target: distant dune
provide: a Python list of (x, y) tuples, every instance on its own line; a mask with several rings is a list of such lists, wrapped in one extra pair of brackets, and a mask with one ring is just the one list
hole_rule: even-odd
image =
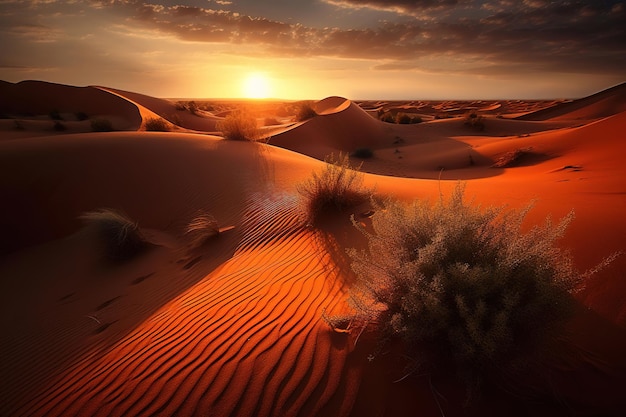
[(534, 120), (538, 121), (560, 119), (570, 120), (573, 119), (581, 119), (585, 120), (602, 118), (614, 115), (618, 113), (626, 111), (626, 82), (587, 97), (556, 105), (556, 106), (536, 111), (519, 117), (520, 120)]
[[(337, 214), (322, 228), (306, 224), (297, 186), (325, 165), (321, 160), (331, 153), (371, 150), (371, 158), (350, 157), (352, 164), (362, 164), (365, 185), (374, 189), (377, 198), (436, 199), (449, 196), (458, 180), (466, 181), (466, 195), (473, 204), (520, 207), (536, 201), (524, 225), (529, 228), (551, 216), (556, 221), (574, 209), (576, 217), (561, 242), (581, 270), (592, 268), (609, 254), (626, 250), (626, 140), (626, 100), (624, 84), (569, 103), (508, 100), (464, 102), (357, 102), (333, 96), (313, 104), (317, 116), (295, 123), (289, 103), (275, 103), (275, 123), (265, 127), (259, 143), (224, 140), (216, 130), (217, 116), (207, 110), (194, 114), (170, 101), (105, 87), (74, 87), (29, 80), (18, 84), (0, 82), (0, 143), (0, 321), (1, 341), (0, 416), (417, 416), (567, 416), (619, 416), (626, 408), (623, 388), (626, 384), (626, 256), (622, 256), (591, 278), (576, 296), (576, 313), (550, 354), (529, 365), (529, 377), (515, 382), (518, 391), (488, 386), (482, 396), (467, 404), (463, 387), (457, 380), (406, 372), (407, 357), (394, 345), (380, 347), (375, 324), (345, 332), (332, 330), (321, 315), (348, 311), (347, 293), (355, 278), (345, 249), (365, 246), (365, 237), (352, 226), (351, 217), (366, 226), (377, 209), (368, 202)], [(150, 246), (142, 254), (124, 263), (113, 263), (104, 256), (102, 235), (79, 219), (82, 214), (104, 208), (120, 211), (133, 220)], [(422, 123), (401, 125), (377, 120), (378, 113), (391, 111), (427, 115)], [(167, 118), (169, 132), (145, 132), (149, 118)], [(189, 224), (206, 224), (206, 242), (199, 242), (189, 234)], [(110, 118), (115, 131), (92, 132), (90, 121)], [(467, 124), (467, 112), (481, 116), (482, 128)], [(55, 110), (68, 130), (53, 130)], [(257, 115), (260, 124), (269, 112), (265, 103)], [(225, 115), (232, 111), (229, 103), (215, 107)]]

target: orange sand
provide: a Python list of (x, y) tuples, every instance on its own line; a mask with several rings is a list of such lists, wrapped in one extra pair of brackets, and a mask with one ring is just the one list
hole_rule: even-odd
[[(457, 179), (467, 181), (466, 195), (478, 204), (520, 207), (535, 199), (527, 226), (541, 222), (549, 214), (558, 219), (573, 209), (577, 215), (562, 243), (572, 251), (577, 267), (587, 270), (615, 251), (626, 251), (626, 165), (622, 160), (626, 150), (626, 87), (622, 85), (578, 101), (553, 103), (546, 109), (533, 102), (470, 102), (356, 103), (335, 96), (316, 103), (317, 118), (274, 128), (267, 144), (230, 142), (211, 135), (219, 118), (206, 112), (197, 116), (176, 110), (173, 102), (108, 88), (62, 86), (43, 82), (0, 83), (0, 113), (19, 116), (27, 129), (16, 133), (10, 119), (0, 120), (0, 278), (1, 355), (0, 416), (193, 415), (209, 416), (379, 416), (440, 416), (437, 397), (446, 416), (555, 415), (622, 415), (626, 405), (622, 387), (626, 386), (626, 256), (619, 257), (609, 268), (594, 276), (577, 298), (580, 307), (553, 355), (538, 365), (544, 379), (531, 377), (505, 392), (487, 387), (483, 396), (465, 408), (463, 388), (452, 381), (415, 375), (403, 379), (402, 356), (394, 348), (367, 360), (376, 350), (375, 333), (369, 327), (356, 342), (358, 332), (336, 334), (321, 318), (322, 313), (346, 310), (346, 293), (353, 278), (344, 249), (364, 243), (344, 214), (322, 231), (303, 225), (296, 186), (323, 164), (318, 160), (332, 152), (371, 148), (375, 156), (363, 162), (367, 182), (382, 196), (434, 199), (451, 191)], [(113, 267), (103, 262), (96, 237), (77, 220), (80, 213), (104, 207), (122, 210), (138, 223), (158, 246), (132, 262)], [(110, 118), (121, 132), (89, 133), (89, 121), (69, 121), (66, 134), (50, 132), (45, 116), (53, 109)], [(198, 213), (210, 213), (221, 227), (235, 226), (199, 248), (187, 248), (183, 229)], [(430, 116), (432, 121), (415, 125), (384, 124), (370, 116), (380, 107)], [(434, 120), (439, 113), (461, 114), (471, 107), (485, 115), (485, 131), (472, 130), (459, 118)], [(147, 117), (168, 117), (178, 112), (177, 132), (142, 132)], [(517, 150), (525, 151), (515, 165), (492, 168), (502, 156)]]

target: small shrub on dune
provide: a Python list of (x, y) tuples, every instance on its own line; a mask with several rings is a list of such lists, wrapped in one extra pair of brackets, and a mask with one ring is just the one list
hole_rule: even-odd
[(53, 130), (60, 132), (66, 131), (68, 129), (66, 125), (57, 120), (56, 120), (53, 125)]
[(170, 127), (167, 121), (162, 118), (148, 118), (145, 123), (145, 127), (146, 131), (151, 131), (166, 132), (170, 131)]
[(80, 217), (85, 223), (94, 227), (99, 235), (104, 247), (106, 259), (113, 262), (121, 262), (129, 260), (135, 257), (147, 249), (150, 245), (143, 235), (138, 225), (126, 216), (112, 209), (101, 209), (96, 211), (84, 213)]
[(97, 118), (99, 119), (94, 119), (90, 121), (92, 131), (97, 132), (109, 132), (114, 130), (113, 126), (111, 121), (107, 119), (103, 119)]
[(381, 115), (379, 117), (380, 120), (386, 123), (396, 123), (396, 119), (395, 118), (392, 114), (387, 112), (388, 113), (384, 113)]
[(314, 172), (311, 178), (297, 186), (297, 190), (302, 197), (307, 220), (311, 224), (316, 224), (322, 215), (331, 211), (340, 211), (367, 201), (373, 191), (363, 186), (363, 174), (359, 171), (359, 167), (351, 167), (348, 156), (340, 153), (337, 159), (332, 155), (326, 158), (324, 168), (319, 172)]
[(399, 124), (410, 124), (411, 122), (411, 117), (407, 114), (403, 113), (399, 113), (396, 115), (396, 119), (395, 122)]
[(224, 138), (228, 140), (241, 141), (252, 141), (257, 140), (260, 136), (260, 132), (255, 118), (249, 114), (243, 111), (235, 111), (219, 122), (217, 128), (222, 131)]
[(441, 200), (433, 205), (420, 201), (409, 204), (389, 202), (372, 217), (373, 234), (362, 229), (368, 240), (368, 250), (358, 251), (353, 249), (349, 251), (358, 280), (350, 296), (356, 315), (362, 322), (376, 319), (386, 337), (402, 339), (408, 355), (415, 360), (414, 367), (427, 372), (453, 367), (467, 385), (469, 395), (488, 377), (505, 378), (526, 366), (533, 353), (554, 338), (571, 312), (572, 302), (571, 295), (589, 273), (581, 274), (574, 269), (569, 254), (559, 249), (555, 243), (563, 234), (573, 217), (571, 213), (555, 226), (548, 219), (543, 226), (537, 226), (529, 232), (521, 234), (521, 224), (528, 210), (507, 212), (500, 208), (486, 210), (466, 204), (463, 200), (463, 187), (459, 185), (448, 202)]
[(483, 116), (478, 114), (475, 112), (471, 112), (466, 115), (464, 119), (464, 123), (465, 125), (480, 131), (482, 131), (485, 129), (484, 118)]
[(49, 117), (53, 120), (63, 120), (63, 118), (60, 113), (57, 109), (54, 109), (49, 112)]
[(264, 126), (269, 126), (280, 125), (281, 123), (275, 118), (270, 117), (266, 117), (264, 120)]
[(193, 218), (187, 226), (185, 233), (185, 238), (187, 242), (187, 249), (194, 249), (201, 246), (210, 239), (218, 235), (219, 233), (219, 229), (217, 221), (212, 215), (205, 213), (200, 213)]
[(317, 114), (311, 101), (306, 101), (299, 104), (298, 109), (296, 116), (296, 121), (304, 121), (312, 118), (318, 115)]
[(350, 156), (362, 159), (368, 159), (373, 157), (374, 153), (372, 149), (368, 148), (357, 148), (356, 150), (352, 152)]
[(76, 112), (75, 115), (77, 121), (84, 121), (88, 119), (90, 117), (84, 112)]

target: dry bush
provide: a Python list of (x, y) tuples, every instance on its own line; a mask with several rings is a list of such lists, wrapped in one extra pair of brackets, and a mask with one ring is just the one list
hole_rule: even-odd
[(68, 129), (66, 125), (58, 120), (55, 120), (53, 124), (53, 130), (58, 132), (62, 132), (67, 130)]
[(482, 131), (485, 129), (484, 116), (480, 115), (475, 112), (471, 112), (467, 114), (466, 114), (464, 119), (464, 123), (465, 125), (480, 131)]
[(257, 140), (260, 136), (260, 131), (257, 125), (256, 119), (252, 116), (244, 111), (239, 110), (232, 113), (218, 123), (217, 128), (222, 131), (224, 138), (228, 140), (243, 141), (252, 141)]
[(525, 148), (521, 149), (517, 149), (501, 154), (491, 167), (498, 168), (507, 168), (517, 166), (520, 162), (525, 157), (532, 155), (532, 148)]
[(372, 149), (370, 148), (356, 148), (350, 155), (350, 156), (362, 159), (368, 159), (373, 157), (374, 153)]
[(146, 131), (151, 131), (166, 132), (170, 131), (170, 127), (167, 121), (162, 118), (148, 118), (145, 123), (145, 127)]
[(92, 119), (90, 123), (92, 131), (97, 132), (109, 132), (114, 130), (113, 127), (112, 123), (110, 120), (101, 118), (96, 118), (98, 119)]
[(104, 246), (106, 259), (113, 262), (122, 262), (131, 259), (135, 257), (147, 249), (151, 245), (144, 237), (137, 223), (134, 222), (125, 215), (117, 211), (105, 208), (90, 212), (83, 213), (80, 217), (86, 224), (90, 225), (96, 229)]
[(449, 200), (432, 205), (422, 201), (416, 201), (409, 205), (391, 201), (378, 209), (372, 219), (374, 233), (369, 233), (355, 222), (368, 238), (368, 250), (348, 250), (358, 279), (351, 293), (351, 302), (360, 321), (376, 319), (382, 326), (383, 333), (389, 337), (399, 337), (422, 370), (448, 369), (451, 363), (472, 394), (486, 375), (507, 376), (522, 368), (535, 351), (546, 345), (556, 335), (571, 311), (572, 294), (588, 274), (582, 274), (573, 269), (571, 256), (554, 244), (563, 235), (573, 216), (572, 212), (554, 226), (550, 220), (526, 233), (521, 233), (521, 225), (528, 210), (506, 211), (502, 208), (481, 209), (463, 202), (463, 187), (459, 185)]
[(185, 238), (187, 241), (187, 249), (189, 250), (197, 248), (201, 246), (209, 240), (219, 234), (219, 228), (216, 219), (211, 215), (207, 213), (199, 213), (193, 218), (187, 226), (185, 232)]
[(318, 115), (317, 114), (313, 107), (313, 103), (310, 101), (306, 101), (299, 104), (296, 116), (296, 121), (304, 121), (312, 118)]
[(348, 155), (340, 154), (336, 160), (333, 154), (325, 159), (326, 165), (318, 172), (314, 172), (311, 178), (298, 185), (297, 189), (303, 199), (304, 209), (307, 220), (310, 224), (315, 224), (321, 215), (333, 210), (341, 210), (366, 202), (373, 192), (363, 185), (363, 174), (359, 171), (360, 167), (351, 167)]

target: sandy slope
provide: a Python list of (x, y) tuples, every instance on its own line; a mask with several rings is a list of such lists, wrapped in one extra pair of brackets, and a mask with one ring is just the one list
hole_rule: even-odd
[(216, 131), (216, 124), (221, 118), (202, 112), (202, 117), (195, 115), (183, 110), (177, 110), (175, 103), (167, 100), (152, 97), (141, 94), (105, 87), (98, 87), (126, 98), (131, 101), (149, 110), (159, 116), (181, 127), (192, 130), (211, 132)]
[(0, 83), (0, 113), (32, 115), (48, 115), (52, 110), (56, 110), (62, 114), (71, 117), (77, 112), (85, 112), (89, 117), (110, 119), (114, 124), (115, 128), (121, 130), (136, 130), (141, 122), (139, 111), (136, 106), (126, 100), (93, 87), (77, 87), (37, 81), (23, 81), (15, 84), (6, 82)]
[[(393, 346), (380, 353), (370, 327), (355, 344), (360, 328), (349, 334), (333, 332), (321, 318), (322, 311), (342, 312), (352, 276), (344, 248), (364, 244), (344, 213), (320, 230), (303, 225), (295, 186), (323, 164), (303, 154), (320, 158), (330, 151), (372, 147), (376, 157), (365, 162), (366, 180), (382, 196), (433, 199), (452, 190), (456, 179), (467, 179), (467, 195), (479, 203), (521, 207), (536, 198), (536, 206), (528, 218), (528, 227), (551, 214), (558, 219), (574, 208), (577, 216), (562, 244), (572, 249), (577, 266), (585, 270), (616, 250), (626, 251), (626, 201), (623, 134), (626, 112), (592, 122), (487, 119), (485, 132), (469, 131), (460, 120), (441, 120), (413, 126), (384, 125), (349, 100), (333, 97), (317, 103), (318, 116), (274, 136), (269, 143), (290, 149), (250, 143), (227, 142), (211, 136), (177, 133), (125, 132), (78, 134), (0, 141), (0, 202), (2, 227), (0, 269), (1, 364), (0, 415), (213, 415), (217, 416), (350, 415), (442, 415), (434, 398), (439, 398), (445, 415), (620, 415), (626, 405), (621, 391), (626, 382), (626, 307), (625, 298), (626, 255), (595, 277), (577, 297), (581, 307), (552, 355), (531, 368), (525, 382), (513, 381), (507, 392), (487, 387), (484, 396), (465, 409), (463, 388), (445, 379), (414, 375), (401, 381), (406, 360)], [(83, 228), (77, 217), (83, 212), (103, 207), (124, 210), (159, 245), (141, 257), (123, 265), (107, 265), (93, 230)], [(188, 248), (184, 230), (187, 223), (203, 212), (213, 215), (220, 226), (235, 226), (199, 248)], [(530, 150), (516, 167), (490, 168), (502, 154), (519, 149)], [(128, 98), (158, 114), (157, 108), (138, 97)], [(357, 207), (356, 215), (368, 208)]]
[(596, 119), (613, 115), (621, 112), (626, 111), (626, 83), (623, 83), (597, 93), (590, 96), (564, 103), (559, 104), (553, 107), (536, 111), (520, 117), (518, 119), (527, 120), (580, 119), (588, 120)]

